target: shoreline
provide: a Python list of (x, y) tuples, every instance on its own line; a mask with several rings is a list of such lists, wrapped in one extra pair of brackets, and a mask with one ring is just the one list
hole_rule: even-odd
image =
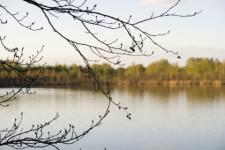
[[(210, 81), (206, 80), (169, 80), (165, 81), (147, 80), (140, 80), (136, 81), (122, 80), (124, 81), (120, 81), (102, 82), (103, 85), (110, 84), (108, 85), (114, 88), (115, 87), (124, 87), (124, 88), (132, 86), (141, 87), (225, 87), (225, 81), (214, 80)], [(67, 82), (60, 82), (62, 83), (50, 82), (46, 81), (46, 82), (38, 84), (33, 84), (28, 87), (33, 87), (31, 88), (39, 87), (44, 87), (49, 88), (53, 87), (58, 88), (56, 87), (75, 88), (82, 88), (80, 89), (94, 88), (97, 86), (95, 82), (93, 81), (87, 81)], [(22, 87), (25, 86), (23, 83), (19, 83), (13, 84), (12, 83), (8, 84), (1, 84), (0, 82), (0, 88)]]

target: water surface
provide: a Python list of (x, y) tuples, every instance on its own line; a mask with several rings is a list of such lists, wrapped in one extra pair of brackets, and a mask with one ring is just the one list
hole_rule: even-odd
[[(156, 88), (124, 89), (113, 89), (112, 94), (114, 100), (119, 101), (124, 105), (127, 106), (132, 114), (132, 120), (128, 120), (123, 112), (114, 107), (109, 115), (100, 127), (97, 128), (80, 141), (73, 145), (67, 145), (62, 147), (63, 150), (79, 150), (80, 147), (83, 150), (102, 150), (106, 147), (109, 150), (225, 150), (225, 88), (169, 88), (158, 87)], [(66, 89), (39, 88), (34, 90), (38, 93), (32, 95), (20, 95), (17, 100), (10, 105), (10, 107), (0, 109), (0, 128), (8, 127), (16, 116), (17, 118), (21, 112), (24, 112), (23, 128), (28, 128), (33, 124), (47, 121), (59, 111), (61, 117), (53, 123), (50, 129), (53, 132), (66, 127), (71, 123), (75, 125), (77, 130), (81, 131), (90, 125), (91, 120), (98, 118), (98, 115), (104, 112), (107, 102), (101, 93), (95, 92), (88, 90)], [(8, 147), (2, 147), (1, 150), (8, 150)], [(51, 150), (50, 146), (47, 150)]]

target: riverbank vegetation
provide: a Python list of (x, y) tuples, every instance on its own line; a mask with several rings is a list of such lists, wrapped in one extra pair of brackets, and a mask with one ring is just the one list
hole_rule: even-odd
[[(171, 86), (190, 86), (194, 85), (205, 86), (225, 86), (225, 61), (223, 62), (217, 60), (206, 58), (191, 58), (187, 60), (186, 65), (181, 67), (176, 64), (170, 64), (167, 60), (163, 59), (152, 63), (145, 67), (139, 64), (134, 64), (125, 68), (125, 67), (114, 68), (107, 64), (93, 64), (91, 67), (98, 77), (102, 82), (108, 82), (113, 85), (118, 86), (127, 86), (131, 85), (140, 86), (156, 86), (160, 85)], [(91, 79), (85, 73), (85, 68), (74, 64), (69, 66), (64, 65), (46, 66), (41, 68), (41, 72), (39, 76), (39, 81), (30, 86), (74, 86), (85, 87), (94, 86), (95, 82)], [(21, 81), (17, 81), (18, 74), (14, 71), (9, 70), (4, 68), (0, 66), (0, 86), (4, 87), (14, 85)], [(31, 68), (27, 73), (30, 79), (39, 73), (36, 71), (40, 71), (40, 67), (36, 66)]]

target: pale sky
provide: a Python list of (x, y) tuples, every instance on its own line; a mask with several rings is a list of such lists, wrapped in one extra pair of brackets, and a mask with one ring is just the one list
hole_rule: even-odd
[[(164, 31), (171, 30), (171, 33), (167, 36), (157, 40), (163, 45), (169, 49), (176, 51), (178, 50), (182, 58), (181, 60), (177, 60), (175, 55), (167, 54), (161, 51), (156, 51), (155, 55), (148, 57), (121, 57), (127, 64), (136, 63), (141, 63), (146, 65), (153, 61), (160, 59), (165, 58), (174, 63), (183, 64), (190, 57), (206, 57), (225, 60), (225, 0), (182, 0), (178, 7), (173, 11), (182, 14), (193, 13), (191, 12), (202, 10), (201, 14), (195, 17), (189, 18), (171, 18), (159, 19), (159, 20), (146, 23), (142, 26), (147, 30), (156, 33), (159, 31)], [(43, 26), (45, 30), (36, 32), (31, 32), (21, 27), (12, 20), (9, 20), (9, 24), (5, 25), (0, 25), (0, 36), (7, 36), (7, 42), (12, 45), (24, 46), (28, 55), (32, 53), (43, 45), (46, 45), (43, 53), (44, 61), (50, 64), (62, 63), (67, 64), (77, 63), (81, 64), (83, 62), (70, 46), (56, 35), (46, 24), (46, 20), (43, 19), (41, 12), (37, 9), (21, 2), (21, 0), (6, 0), (2, 2), (6, 6), (11, 10), (17, 10), (24, 13), (27, 11), (31, 12), (29, 20), (33, 20), (37, 22), (37, 26)], [(88, 3), (93, 4), (97, 4), (97, 10), (122, 18), (126, 18), (132, 13), (135, 19), (144, 18), (151, 15), (153, 11), (159, 13), (172, 5), (176, 0), (97, 0), (89, 0)], [(57, 24), (57, 28), (67, 35), (79, 40), (87, 40), (84, 35), (84, 31), (80, 29), (80, 26), (75, 23), (71, 23), (67, 18), (58, 22)], [(107, 38), (111, 38), (112, 34), (106, 32), (101, 34), (106, 36)], [(4, 11), (0, 9), (0, 17), (6, 17)], [(7, 55), (0, 51), (0, 57)], [(89, 52), (84, 52), (89, 58)]]

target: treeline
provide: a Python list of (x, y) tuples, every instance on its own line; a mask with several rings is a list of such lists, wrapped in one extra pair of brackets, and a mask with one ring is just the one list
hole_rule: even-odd
[[(139, 64), (134, 64), (126, 68), (121, 67), (117, 68), (114, 68), (107, 64), (95, 64), (91, 66), (94, 71), (101, 82), (108, 82), (114, 85), (225, 85), (225, 62), (220, 62), (222, 61), (206, 58), (189, 58), (184, 67), (180, 67), (176, 64), (171, 64), (165, 59), (154, 62), (145, 67)], [(40, 69), (43, 70), (38, 79), (38, 84), (45, 86), (89, 86), (95, 84), (94, 80), (89, 78), (88, 74), (85, 73), (85, 69), (80, 66), (73, 64), (75, 65), (68, 66), (64, 65), (46, 66), (44, 68), (36, 67), (31, 68), (27, 75), (31, 77), (35, 76)], [(12, 80), (17, 78), (17, 73), (12, 71), (7, 75), (7, 79), (4, 74), (5, 72), (4, 68), (0, 68), (0, 81), (1, 86), (6, 86), (10, 83), (6, 80)]]

